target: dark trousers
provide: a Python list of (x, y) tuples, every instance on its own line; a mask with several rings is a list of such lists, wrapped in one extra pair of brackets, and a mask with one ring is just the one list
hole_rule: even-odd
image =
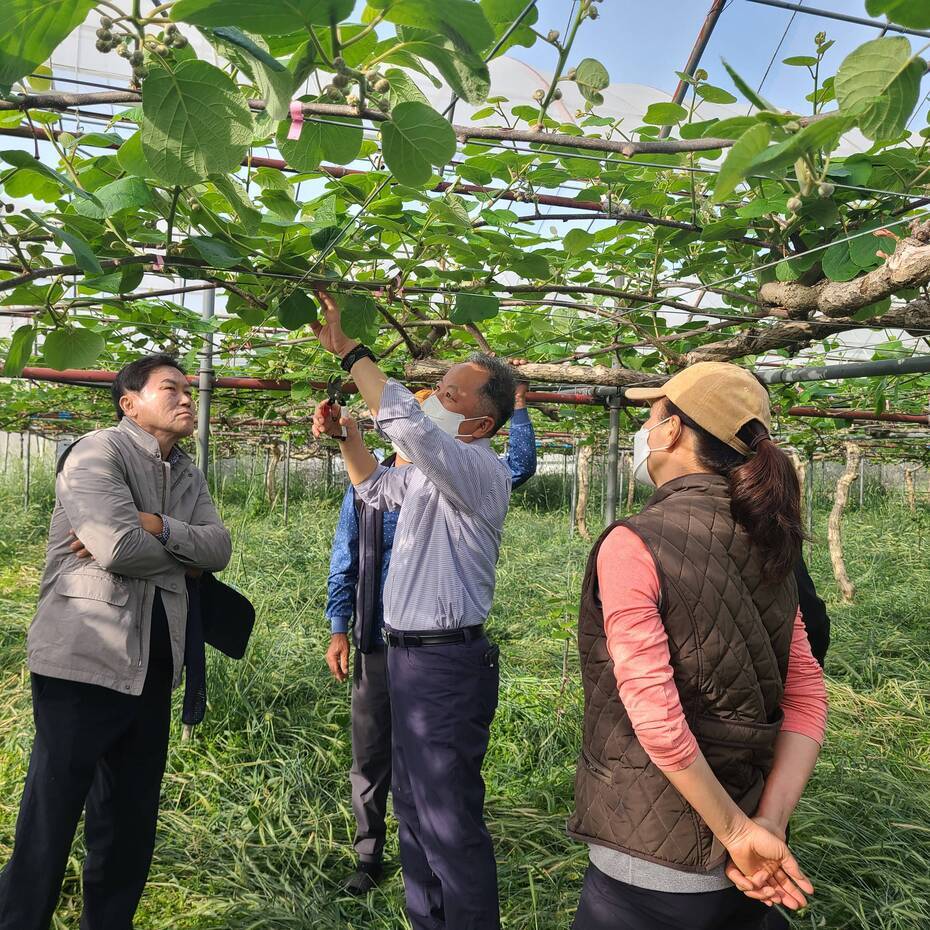
[(160, 789), (167, 756), (171, 699), (172, 665), (163, 661), (150, 664), (142, 695), (132, 696), (102, 687), (36, 675), (31, 676), (36, 733), (18, 818), (12, 857), (0, 877), (0, 930), (48, 930), (57, 903), (79, 818), (86, 803), (85, 832), (87, 852), (83, 874), (83, 908), (80, 930), (129, 930), (149, 871), (154, 844)]
[(353, 847), (362, 862), (377, 863), (382, 860), (385, 842), (387, 801), (392, 772), (391, 705), (388, 687), (386, 646), (375, 646), (369, 654), (356, 651), (351, 704), (351, 721), (353, 762), (350, 774), (353, 810), (357, 825)]
[(589, 863), (580, 899), (572, 930), (781, 930), (789, 925), (777, 911), (747, 897), (735, 887), (720, 891), (700, 893), (670, 893), (639, 888), (611, 878)]
[(496, 658), (488, 657), (490, 643), (484, 637), (468, 643), (388, 649), (388, 661), (393, 730), (393, 799), (399, 825), (400, 851), (406, 895), (407, 914), (415, 930), (496, 930), (500, 927), (496, 865), (492, 842), (484, 822), (483, 810), (485, 791), (481, 770), (498, 701), (499, 673)]

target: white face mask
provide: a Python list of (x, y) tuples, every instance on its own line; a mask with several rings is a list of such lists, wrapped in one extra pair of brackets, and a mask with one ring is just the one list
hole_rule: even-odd
[(467, 418), (462, 414), (449, 410), (443, 406), (436, 394), (432, 394), (422, 403), (422, 409), (425, 416), (444, 432), (451, 436), (464, 439), (469, 437), (459, 437), (458, 431), (461, 423), (468, 420), (485, 419), (484, 417), (475, 417)]
[(634, 479), (648, 486), (654, 487), (655, 483), (649, 473), (647, 463), (650, 452), (655, 451), (661, 451), (670, 447), (666, 446), (659, 449), (650, 449), (648, 442), (648, 437), (651, 430), (668, 421), (671, 417), (667, 417), (651, 427), (644, 426), (634, 435), (633, 446), (633, 457)]

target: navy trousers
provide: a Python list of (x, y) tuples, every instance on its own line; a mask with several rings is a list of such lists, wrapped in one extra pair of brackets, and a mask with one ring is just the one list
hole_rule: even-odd
[(389, 686), (392, 713), (393, 757), (392, 795), (398, 823), (407, 912), (414, 930), (500, 930), (496, 864), (492, 842), (484, 821), (483, 811), (485, 791), (481, 770), (498, 701), (499, 675), (496, 652), (485, 637), (468, 643), (388, 649)]
[(734, 887), (719, 891), (700, 893), (670, 893), (639, 888), (611, 878), (589, 863), (572, 930), (781, 930), (789, 925), (778, 912), (762, 903), (751, 899)]

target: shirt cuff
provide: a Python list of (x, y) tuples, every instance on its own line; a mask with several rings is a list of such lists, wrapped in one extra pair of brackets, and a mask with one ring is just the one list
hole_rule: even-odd
[(156, 534), (155, 538), (164, 546), (168, 543), (170, 536), (170, 527), (167, 518), (162, 514), (157, 514), (160, 518), (162, 522), (162, 533)]
[(349, 618), (330, 618), (331, 632), (333, 634), (348, 634)]
[(531, 425), (531, 419), (527, 408), (515, 408), (515, 409), (511, 418), (511, 426), (516, 426)]

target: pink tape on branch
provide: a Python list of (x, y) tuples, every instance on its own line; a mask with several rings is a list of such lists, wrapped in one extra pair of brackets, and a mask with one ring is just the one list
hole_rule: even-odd
[(154, 270), (163, 271), (165, 267), (164, 256), (160, 254), (155, 254), (154, 259), (153, 266)]
[(300, 138), (303, 122), (302, 102), (298, 101), (291, 101), (290, 108), (291, 125), (288, 132), (288, 140), (296, 140)]

